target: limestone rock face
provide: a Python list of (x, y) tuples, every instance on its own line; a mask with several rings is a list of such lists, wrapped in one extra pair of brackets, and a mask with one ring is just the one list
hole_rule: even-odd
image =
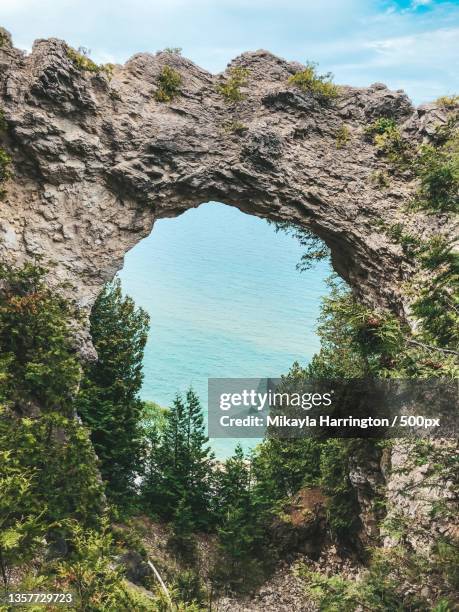
[[(276, 221), (288, 221), (309, 228), (330, 246), (334, 268), (364, 301), (375, 306), (388, 306), (403, 315), (405, 306), (399, 285), (413, 271), (398, 247), (380, 231), (379, 220), (395, 222), (405, 216), (403, 209), (414, 187), (406, 176), (392, 175), (388, 188), (375, 187), (374, 174), (389, 168), (364, 136), (364, 127), (379, 116), (394, 116), (413, 141), (420, 141), (444, 115), (434, 106), (415, 110), (402, 90), (394, 92), (377, 83), (367, 88), (342, 87), (339, 99), (327, 106), (287, 83), (290, 76), (302, 68), (300, 64), (287, 62), (265, 51), (246, 53), (234, 60), (228, 69), (242, 66), (250, 71), (242, 102), (228, 103), (216, 87), (231, 74), (212, 75), (181, 56), (165, 52), (136, 54), (123, 66), (115, 66), (111, 75), (103, 71), (95, 73), (76, 67), (69, 56), (65, 42), (55, 39), (36, 41), (29, 56), (13, 47), (6, 32), (0, 45), (0, 102), (8, 127), (3, 144), (13, 156), (14, 174), (0, 207), (0, 260), (15, 264), (38, 257), (54, 264), (49, 281), (56, 284), (67, 282), (67, 293), (84, 311), (88, 311), (102, 285), (122, 267), (124, 254), (151, 231), (156, 218), (176, 216), (211, 199), (235, 206), (245, 212)], [(181, 95), (167, 104), (155, 100), (160, 72), (168, 64), (182, 76)], [(342, 148), (337, 147), (337, 134), (344, 125), (349, 129), (350, 141)]]

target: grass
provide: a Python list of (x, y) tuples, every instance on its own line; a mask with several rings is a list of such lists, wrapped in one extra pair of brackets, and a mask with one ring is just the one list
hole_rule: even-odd
[(163, 103), (169, 102), (180, 95), (181, 91), (182, 78), (179, 72), (169, 66), (165, 65), (162, 69), (157, 79), (157, 89), (154, 94), (156, 101)]
[(304, 92), (308, 92), (323, 102), (328, 102), (338, 97), (339, 93), (339, 88), (332, 82), (333, 76), (331, 73), (320, 75), (317, 73), (316, 64), (308, 62), (305, 69), (291, 76), (288, 81), (290, 85), (294, 86)]

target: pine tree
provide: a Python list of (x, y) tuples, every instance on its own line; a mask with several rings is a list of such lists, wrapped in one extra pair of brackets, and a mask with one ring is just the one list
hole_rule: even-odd
[(222, 469), (216, 476), (215, 512), (218, 517), (218, 524), (217, 531), (219, 542), (219, 556), (214, 571), (214, 579), (217, 583), (232, 591), (250, 590), (262, 577), (262, 563), (260, 559), (266, 549), (264, 545), (264, 515), (251, 487), (251, 475), (250, 464), (245, 458), (242, 447), (238, 444), (232, 457), (227, 459)]
[(144, 442), (141, 423), (143, 410), (143, 404), (138, 395), (142, 382), (142, 361), (147, 335), (149, 319), (145, 311), (136, 307), (131, 297), (123, 297), (119, 279), (107, 284), (95, 302), (91, 315), (91, 335), (98, 354), (98, 361), (87, 366), (77, 401), (77, 411), (91, 431), (91, 438), (101, 463), (101, 473), (107, 484), (107, 493), (114, 501), (123, 506), (129, 505), (135, 492), (135, 479), (140, 470)]
[(195, 555), (195, 541), (193, 536), (196, 526), (192, 511), (185, 494), (180, 500), (174, 512), (172, 522), (172, 533), (167, 544), (185, 561), (189, 562), (193, 560)]
[(166, 413), (165, 424), (158, 441), (156, 432), (154, 440), (150, 443), (146, 465), (150, 471), (142, 485), (143, 498), (151, 511), (165, 520), (172, 520), (179, 505), (183, 504), (188, 508), (196, 529), (208, 529), (211, 523), (210, 510), (213, 456), (208, 445), (200, 402), (194, 391), (190, 389), (186, 395), (185, 401), (181, 396), (177, 395), (170, 410)]
[(186, 395), (187, 435), (187, 448), (185, 470), (188, 481), (188, 501), (192, 512), (196, 519), (197, 528), (205, 529), (208, 527), (210, 518), (209, 511), (211, 494), (212, 454), (208, 444), (209, 440), (206, 435), (202, 409), (199, 399), (195, 392), (190, 388)]
[(248, 463), (245, 458), (243, 450), (239, 443), (235, 449), (233, 456), (226, 460), (222, 470), (216, 473), (216, 493), (214, 497), (215, 507), (214, 511), (218, 518), (219, 523), (222, 523), (229, 514), (235, 508), (247, 505), (250, 492), (250, 471)]

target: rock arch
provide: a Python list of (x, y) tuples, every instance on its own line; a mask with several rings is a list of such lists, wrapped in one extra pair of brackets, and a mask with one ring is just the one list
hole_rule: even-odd
[[(395, 222), (405, 216), (403, 207), (414, 188), (405, 175), (392, 174), (389, 187), (382, 189), (374, 185), (374, 173), (387, 170), (385, 162), (363, 135), (365, 126), (379, 116), (393, 116), (411, 139), (421, 141), (442, 113), (433, 106), (415, 109), (402, 91), (390, 91), (380, 83), (367, 88), (342, 87), (338, 100), (327, 106), (288, 84), (288, 78), (302, 67), (285, 61), (263, 50), (242, 55), (229, 64), (250, 70), (242, 102), (228, 104), (215, 86), (229, 75), (212, 75), (179, 55), (168, 53), (138, 53), (123, 66), (115, 66), (111, 75), (80, 70), (69, 58), (65, 42), (55, 39), (35, 41), (31, 55), (15, 49), (5, 34), (0, 52), (0, 102), (9, 128), (4, 139), (14, 159), (14, 180), (10, 180), (0, 208), (0, 258), (14, 264), (38, 256), (55, 262), (49, 282), (68, 281), (68, 291), (83, 309), (90, 307), (102, 284), (121, 268), (124, 254), (150, 232), (156, 218), (172, 217), (211, 199), (272, 220), (292, 222), (309, 228), (330, 246), (334, 268), (363, 300), (375, 306), (387, 306), (403, 314), (404, 302), (401, 287), (413, 264), (405, 260), (400, 249), (380, 229), (379, 220)], [(169, 103), (158, 102), (154, 97), (158, 76), (166, 64), (182, 75), (182, 94)], [(351, 138), (345, 147), (337, 148), (337, 133), (346, 124)]]

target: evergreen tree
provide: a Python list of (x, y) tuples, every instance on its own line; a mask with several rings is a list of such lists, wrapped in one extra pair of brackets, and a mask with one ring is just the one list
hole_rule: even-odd
[(251, 476), (250, 463), (245, 458), (242, 447), (238, 444), (232, 457), (227, 459), (221, 471), (217, 473), (216, 480), (215, 512), (218, 518), (218, 526), (217, 531), (219, 542), (219, 554), (213, 577), (217, 584), (230, 591), (241, 592), (253, 588), (263, 577), (264, 556), (267, 550), (265, 544), (265, 523), (266, 515), (251, 487)]
[(98, 361), (86, 366), (80, 393), (77, 399), (77, 410), (91, 431), (91, 438), (101, 463), (101, 473), (107, 484), (107, 492), (112, 499), (122, 506), (128, 506), (131, 501), (129, 497), (135, 494), (135, 479), (140, 470), (143, 448), (143, 432), (141, 424), (144, 405), (138, 396), (143, 379), (142, 363), (148, 328), (149, 318), (145, 311), (136, 307), (131, 297), (123, 297), (119, 279), (107, 284), (95, 302), (90, 318), (92, 339), (98, 354)]
[(208, 445), (200, 402), (194, 391), (190, 389), (186, 395), (185, 401), (181, 396), (177, 395), (170, 410), (166, 414), (164, 429), (158, 438), (158, 432), (154, 432), (153, 437), (150, 441), (146, 464), (148, 472), (142, 486), (143, 498), (151, 511), (166, 520), (172, 520), (179, 505), (182, 504), (188, 508), (196, 529), (208, 529), (211, 523), (210, 510), (213, 456)]
[(245, 458), (243, 450), (239, 443), (235, 449), (233, 456), (226, 460), (222, 470), (216, 472), (216, 493), (214, 497), (215, 507), (214, 511), (220, 523), (224, 522), (232, 509), (243, 506), (247, 506), (248, 500), (250, 493), (250, 470), (248, 461)]
[(167, 544), (185, 561), (189, 562), (194, 559), (196, 549), (193, 534), (196, 528), (195, 518), (185, 493), (180, 500), (173, 514), (172, 523), (172, 533)]

